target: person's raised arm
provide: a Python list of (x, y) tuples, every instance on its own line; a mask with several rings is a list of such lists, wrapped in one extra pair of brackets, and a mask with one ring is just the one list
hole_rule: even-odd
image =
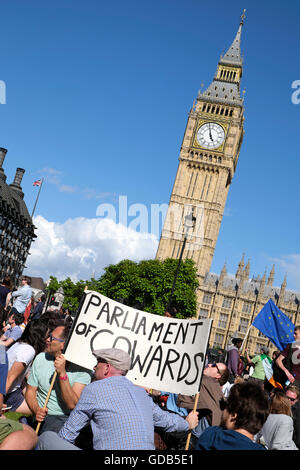
[(61, 354), (55, 358), (54, 365), (56, 371), (58, 375), (58, 379), (60, 384), (60, 387), (62, 398), (68, 409), (73, 410), (76, 405), (85, 386), (86, 385), (76, 382), (71, 386), (68, 376), (66, 372), (66, 361), (63, 355)]
[(246, 357), (248, 364), (249, 365), (253, 366), (254, 365), (249, 355), (248, 349), (245, 349)]

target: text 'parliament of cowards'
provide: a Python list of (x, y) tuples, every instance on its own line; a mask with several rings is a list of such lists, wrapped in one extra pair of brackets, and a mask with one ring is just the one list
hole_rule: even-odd
[(132, 366), (126, 377), (137, 385), (175, 393), (192, 395), (198, 392), (200, 384), (211, 327), (211, 319), (191, 320), (173, 319), (138, 310), (121, 304), (93, 291), (85, 291), (85, 297), (74, 323), (73, 331), (67, 345), (65, 356), (67, 360), (88, 369), (93, 369), (96, 364), (96, 360), (91, 351), (106, 348), (117, 348), (125, 350), (131, 356)]

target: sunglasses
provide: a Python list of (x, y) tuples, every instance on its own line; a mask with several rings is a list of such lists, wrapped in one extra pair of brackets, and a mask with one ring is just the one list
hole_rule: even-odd
[(215, 367), (219, 373), (220, 375), (221, 373), (216, 363), (212, 363), (211, 366), (211, 367)]
[(66, 340), (55, 337), (51, 334), (47, 337), (51, 340), (49, 341), (52, 342), (54, 340), (61, 342), (63, 342)]
[(296, 398), (292, 398), (287, 396), (287, 398), (292, 402), (294, 402), (298, 399)]

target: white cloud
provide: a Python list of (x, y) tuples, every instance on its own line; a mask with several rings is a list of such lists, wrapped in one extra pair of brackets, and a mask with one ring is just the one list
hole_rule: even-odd
[(62, 185), (59, 187), (59, 191), (61, 192), (65, 192), (72, 193), (76, 192), (76, 188), (72, 186), (68, 185)]
[(292, 254), (288, 255), (283, 255), (278, 258), (271, 258), (271, 261), (282, 269), (283, 273), (287, 275), (287, 286), (292, 285), (292, 289), (295, 290), (300, 291), (300, 254)]
[(75, 281), (81, 279), (90, 279), (93, 274), (98, 277), (103, 273), (103, 269), (108, 265), (117, 263), (123, 259), (130, 259), (134, 261), (139, 261), (143, 259), (150, 259), (155, 257), (158, 241), (154, 235), (136, 232), (107, 218), (101, 219), (97, 218), (89, 219), (81, 217), (67, 220), (63, 223), (52, 222), (39, 215), (33, 220), (36, 230), (37, 239), (31, 245), (30, 254), (27, 259), (25, 273), (32, 276), (41, 277), (46, 281), (51, 274), (60, 280), (69, 277)]
[(93, 188), (84, 188), (84, 189), (74, 186), (67, 184), (62, 183), (63, 176), (63, 172), (54, 168), (46, 167), (36, 172), (39, 176), (42, 175), (44, 179), (44, 182), (50, 184), (54, 185), (58, 188), (59, 192), (68, 193), (73, 193), (80, 194), (86, 199), (94, 199), (98, 200), (101, 199), (110, 198), (117, 195), (115, 193), (107, 192), (100, 192)]

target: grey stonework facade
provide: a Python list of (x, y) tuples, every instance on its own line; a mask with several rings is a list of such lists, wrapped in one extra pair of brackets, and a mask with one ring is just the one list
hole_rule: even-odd
[(9, 275), (14, 284), (17, 285), (19, 278), (22, 274), (32, 241), (36, 236), (34, 233), (34, 226), (26, 205), (24, 201), (24, 194), (21, 187), (21, 183), (25, 170), (21, 168), (16, 169), (14, 181), (10, 184), (6, 184), (6, 176), (2, 167), (7, 151), (6, 149), (0, 147), (0, 280), (6, 275)]
[(208, 273), (199, 289), (199, 308), (198, 312), (199, 318), (213, 318), (213, 324), (210, 339), (210, 347), (225, 348), (230, 344), (233, 337), (246, 338), (244, 345), (249, 348), (250, 354), (259, 353), (261, 346), (268, 346), (271, 354), (276, 348), (270, 341), (255, 328), (250, 326), (267, 301), (271, 298), (281, 311), (285, 313), (295, 325), (300, 325), (300, 293), (287, 290), (286, 277), (279, 288), (273, 286), (275, 271), (274, 265), (269, 274), (264, 273), (262, 277), (258, 276), (249, 278), (250, 266), (250, 261), (245, 265), (243, 256), (234, 276), (227, 273), (227, 269), (225, 264), (220, 274)]

